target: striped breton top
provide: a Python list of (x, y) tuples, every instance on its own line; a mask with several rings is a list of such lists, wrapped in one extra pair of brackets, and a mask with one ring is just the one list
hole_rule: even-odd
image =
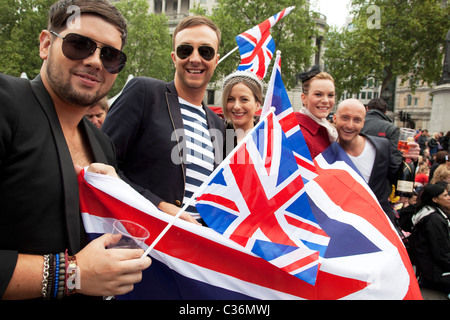
[[(214, 170), (214, 151), (206, 119), (206, 114), (202, 107), (194, 105), (179, 97), (179, 100), (184, 127), (186, 146), (186, 177), (185, 196), (183, 200), (183, 207), (196, 191)], [(197, 220), (201, 217), (193, 204), (187, 207), (186, 211)]]

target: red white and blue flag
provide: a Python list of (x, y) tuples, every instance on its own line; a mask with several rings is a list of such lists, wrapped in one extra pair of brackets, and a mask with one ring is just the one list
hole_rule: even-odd
[[(305, 282), (292, 276), (211, 229), (178, 219), (151, 251), (152, 265), (144, 271), (142, 281), (134, 286), (134, 290), (130, 294), (115, 297), (120, 300), (232, 300), (255, 299), (269, 300), (280, 299), (298, 299), (303, 297), (314, 299), (313, 295), (304, 295)], [(85, 168), (78, 177), (80, 196), (80, 205), (84, 226), (90, 240), (112, 231), (112, 224), (117, 219), (131, 220), (144, 226), (149, 230), (150, 236), (142, 247), (145, 251), (172, 220), (172, 216), (161, 212), (146, 199), (122, 180), (112, 177), (89, 172)]]
[(351, 280), (364, 280), (368, 285), (355, 292), (351, 296), (357, 299), (406, 299), (421, 300), (422, 296), (407, 252), (396, 230), (382, 209), (372, 191), (362, 177), (353, 169), (354, 165), (339, 145), (334, 143), (314, 159), (318, 176), (304, 186), (309, 197), (312, 210), (320, 225), (330, 237), (330, 242), (320, 271), (346, 277), (347, 286)]
[(274, 113), (270, 111), (220, 165), (210, 179), (204, 186), (202, 193), (197, 199), (196, 207), (205, 222), (210, 227), (285, 271), (313, 285), (315, 284), (317, 273), (320, 265), (319, 258), (324, 255), (330, 238), (320, 227), (310, 209), (307, 196), (303, 189), (304, 183), (302, 175), (289, 143)]
[[(178, 219), (151, 251), (152, 265), (143, 273), (143, 279), (131, 293), (118, 299), (324, 299), (421, 299), (420, 291), (406, 251), (401, 240), (365, 182), (355, 171), (331, 152), (315, 157), (317, 177), (303, 185), (293, 161), (286, 162), (287, 169), (277, 174), (274, 168), (283, 166), (276, 163), (286, 156), (275, 156), (275, 153), (289, 153), (289, 147), (277, 148), (275, 141), (272, 148), (257, 148), (280, 136), (275, 132), (270, 133), (258, 132), (242, 156), (256, 160), (254, 171), (268, 175), (260, 180), (252, 170), (248, 179), (267, 188), (265, 196), (261, 194), (249, 196), (240, 193), (243, 186), (250, 190), (243, 172), (233, 184), (225, 175), (227, 170), (221, 165), (213, 174), (206, 186), (230, 184), (228, 193), (224, 194), (215, 188), (209, 194), (218, 193), (216, 204), (202, 193), (199, 198), (199, 204), (204, 201), (205, 206), (217, 207), (228, 215), (228, 228), (241, 217), (233, 218), (229, 208), (264, 206), (259, 202), (266, 201), (265, 206), (270, 206), (289, 193), (294, 194), (293, 200), (282, 205), (270, 219), (274, 224), (270, 231), (255, 217), (249, 218), (259, 228), (256, 232), (250, 227), (249, 234), (256, 234), (258, 241), (235, 235), (233, 241), (213, 229), (195, 225)], [(86, 231), (91, 239), (112, 230), (112, 224), (115, 219), (132, 220), (146, 227), (150, 232), (150, 237), (143, 246), (144, 251), (171, 221), (173, 217), (161, 212), (142, 196), (120, 179), (88, 172), (84, 169), (79, 176), (80, 206)], [(300, 278), (297, 274), (295, 260), (298, 256), (293, 243), (319, 253), (315, 282)], [(271, 244), (271, 238), (281, 238), (285, 244), (286, 257), (270, 264), (270, 250), (265, 253), (267, 261), (259, 256), (264, 249), (275, 249), (273, 255), (279, 255), (282, 250)], [(299, 228), (294, 240), (286, 239), (289, 228)], [(235, 159), (234, 164), (238, 165), (240, 160), (232, 153), (228, 156)], [(262, 157), (261, 161), (249, 154), (256, 152)], [(300, 195), (294, 190), (280, 190), (287, 187), (301, 190)], [(217, 221), (215, 228), (228, 230)], [(271, 233), (284, 229), (279, 235)], [(295, 257), (290, 260), (289, 252)]]
[(296, 7), (292, 6), (285, 9), (249, 30), (240, 34), (236, 38), (241, 57), (241, 62), (237, 70), (250, 71), (256, 74), (261, 80), (265, 77), (269, 64), (274, 54), (276, 46), (270, 32), (270, 28), (274, 26), (277, 22), (292, 11)]
[(261, 115), (261, 119), (273, 109), (276, 116), (283, 130), (284, 131), (293, 151), (297, 162), (301, 169), (301, 173), (305, 181), (305, 182), (311, 180), (317, 175), (311, 155), (304, 138), (294, 112), (281, 76), (281, 52), (277, 50), (277, 54), (268, 88), (266, 93), (265, 100)]

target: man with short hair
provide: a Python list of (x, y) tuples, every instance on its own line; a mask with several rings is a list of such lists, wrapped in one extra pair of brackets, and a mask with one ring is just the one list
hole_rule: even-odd
[[(73, 294), (88, 296), (120, 295), (132, 291), (134, 283), (139, 282), (142, 275), (141, 271), (149, 266), (151, 261), (148, 257), (139, 259), (144, 251), (140, 249), (105, 250), (108, 245), (118, 242), (121, 237), (106, 234), (86, 245), (85, 233), (79, 209), (77, 173), (83, 167), (88, 166), (96, 172), (105, 173), (102, 166), (91, 165), (94, 161), (115, 166), (115, 154), (111, 141), (84, 117), (88, 108), (107, 94), (125, 63), (126, 57), (121, 50), (126, 40), (126, 20), (108, 0), (60, 0), (50, 7), (48, 28), (40, 33), (40, 56), (43, 61), (39, 77), (30, 81), (0, 74), (0, 295), (1, 299), (63, 298)], [(76, 24), (68, 24), (69, 18), (75, 18)], [(79, 10), (72, 14), (73, 5)]]
[[(384, 138), (365, 135), (361, 133), (365, 121), (366, 111), (364, 105), (359, 101), (355, 99), (347, 99), (340, 103), (333, 117), (338, 134), (338, 140), (323, 152), (333, 152), (333, 149), (340, 147), (344, 150), (358, 171), (367, 183), (374, 193), (383, 209), (392, 222), (396, 225), (396, 217), (388, 199), (392, 189), (391, 185), (396, 185), (397, 176), (397, 172), (400, 167), (401, 163), (395, 160), (390, 151), (390, 142)], [(419, 152), (419, 146), (415, 143), (410, 143), (410, 151), (402, 156), (417, 159)]]
[[(134, 188), (161, 210), (175, 216), (182, 206), (186, 204), (198, 188), (220, 162), (222, 158), (222, 150), (224, 131), (223, 121), (211, 110), (202, 103), (206, 88), (213, 74), (219, 59), (218, 51), (220, 40), (220, 31), (212, 21), (203, 16), (189, 16), (181, 21), (174, 31), (172, 59), (176, 69), (174, 80), (168, 83), (156, 79), (139, 77), (132, 79), (112, 106), (101, 129), (112, 138), (116, 148), (119, 167)], [(180, 218), (199, 224), (203, 221), (192, 204)]]
[(421, 152), (420, 150), (420, 155), (424, 155), (424, 151), (428, 148), (428, 138), (429, 134), (427, 129), (423, 129), (420, 134), (417, 138), (417, 143), (419, 144)]

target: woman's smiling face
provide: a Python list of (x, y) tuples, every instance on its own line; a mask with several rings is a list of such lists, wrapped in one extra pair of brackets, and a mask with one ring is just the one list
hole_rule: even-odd
[(260, 103), (256, 101), (254, 94), (248, 86), (241, 82), (234, 85), (231, 90), (227, 100), (226, 110), (226, 114), (227, 118), (231, 120), (233, 124), (235, 129), (239, 128), (245, 130), (253, 127), (253, 118), (256, 112), (260, 108)]
[(333, 108), (335, 104), (335, 86), (331, 80), (321, 79), (311, 81), (308, 92), (309, 93), (301, 95), (303, 104), (313, 115), (320, 119), (327, 117)]

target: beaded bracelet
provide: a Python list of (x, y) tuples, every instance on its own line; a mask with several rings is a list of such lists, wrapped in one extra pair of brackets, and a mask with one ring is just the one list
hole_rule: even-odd
[(59, 282), (59, 254), (56, 254), (55, 261), (55, 278), (53, 290), (53, 294), (52, 297), (55, 298), (56, 298), (57, 290)]
[(64, 253), (60, 253), (59, 262), (59, 280), (57, 288), (56, 296), (59, 300), (60, 299), (64, 297), (66, 281), (65, 280), (65, 273), (66, 275), (65, 266), (66, 262), (65, 255)]
[(50, 299), (52, 296), (52, 290), (54, 283), (54, 279), (55, 261), (54, 256), (53, 254), (49, 254), (49, 275), (48, 290), (46, 299)]

